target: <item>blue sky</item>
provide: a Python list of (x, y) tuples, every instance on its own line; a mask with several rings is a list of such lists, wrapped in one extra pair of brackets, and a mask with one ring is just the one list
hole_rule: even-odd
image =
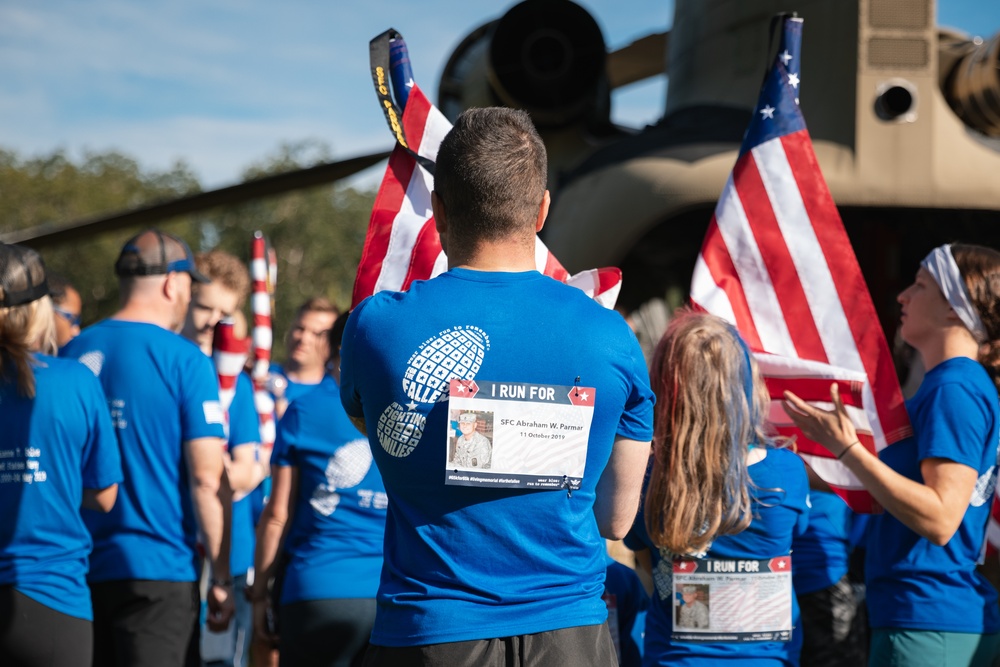
[[(275, 152), (280, 143), (314, 139), (328, 143), (334, 157), (347, 157), (389, 147), (391, 140), (373, 94), (368, 71), (367, 40), (391, 26), (402, 32), (408, 42), (417, 80), (434, 100), (440, 71), (452, 50), (470, 30), (501, 15), (512, 3), (467, 0), (462, 2), (379, 0), (370, 3), (242, 0), (110, 0), (32, 2), (0, 0), (0, 146), (27, 156), (63, 149), (76, 158), (86, 150), (119, 150), (137, 159), (147, 169), (163, 169), (183, 159), (207, 188), (237, 182), (244, 167)], [(670, 25), (673, 0), (578, 0), (600, 23), (609, 46), (614, 48)], [(1000, 4), (995, 0), (939, 0), (938, 22), (989, 38), (1000, 29)], [(665, 93), (663, 77), (615, 93), (613, 119), (639, 127), (660, 117)], [(378, 173), (365, 176), (366, 185), (377, 181)]]

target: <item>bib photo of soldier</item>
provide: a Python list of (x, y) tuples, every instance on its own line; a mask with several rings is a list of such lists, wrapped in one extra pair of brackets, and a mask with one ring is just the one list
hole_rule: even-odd
[[(464, 412), (458, 415), (458, 430), (460, 434), (454, 437), (452, 463), (462, 467), (487, 469), (491, 468), (492, 452), (492, 444), (490, 439), (479, 431), (478, 423), (479, 419), (478, 414), (471, 412)], [(492, 422), (492, 415), (488, 414), (485, 421)]]

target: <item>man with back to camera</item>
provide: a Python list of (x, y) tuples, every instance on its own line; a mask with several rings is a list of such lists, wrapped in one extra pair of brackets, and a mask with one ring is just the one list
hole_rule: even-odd
[[(616, 662), (604, 604), (605, 538), (620, 539), (634, 519), (652, 435), (652, 398), (645, 363), (636, 339), (621, 316), (596, 304), (581, 292), (535, 271), (535, 240), (549, 210), (545, 148), (526, 113), (506, 108), (466, 110), (440, 146), (431, 205), (450, 270), (431, 280), (414, 283), (407, 293), (381, 292), (362, 302), (352, 313), (343, 337), (340, 393), (346, 410), (366, 432), (390, 499), (376, 621), (366, 665), (518, 664), (523, 665), (607, 665)], [(460, 409), (457, 391), (483, 402), (498, 384), (536, 398), (533, 403), (498, 402), (480, 409), (494, 411), (494, 458), (503, 427), (505, 455), (530, 483), (488, 470), (466, 476), (448, 469), (449, 403)], [(552, 488), (547, 472), (573, 456), (580, 457), (582, 476)], [(563, 438), (574, 443), (554, 461), (535, 461), (550, 443)], [(569, 414), (588, 426), (563, 432), (546, 418)], [(519, 418), (530, 426), (512, 428)], [(534, 414), (517, 413), (526, 404)], [(454, 303), (466, 304), (456, 316)]]
[[(226, 648), (228, 664), (243, 667), (248, 664), (252, 624), (252, 608), (244, 593), (254, 556), (254, 532), (253, 499), (247, 496), (269, 475), (269, 461), (259, 460), (257, 454), (260, 441), (259, 420), (254, 403), (253, 390), (249, 377), (244, 373), (239, 373), (234, 396), (228, 408), (228, 450), (227, 473), (233, 495), (230, 568), (234, 583), (235, 607), (233, 643)], [(211, 358), (216, 324), (225, 319), (235, 318), (250, 292), (250, 277), (246, 266), (234, 256), (219, 249), (197, 254), (195, 261), (197, 270), (211, 281), (206, 284), (193, 283), (191, 301), (181, 333), (186, 338), (197, 344), (204, 354)]]
[(223, 419), (216, 376), (211, 361), (192, 343), (178, 336), (190, 302), (192, 280), (205, 283), (185, 242), (157, 230), (146, 230), (126, 242), (115, 265), (122, 306), (115, 315), (84, 330), (63, 349), (61, 355), (77, 359), (98, 375), (107, 398), (121, 453), (124, 476), (117, 503), (108, 515), (86, 514), (85, 519), (94, 541), (89, 577), (94, 609), (94, 664), (103, 666), (175, 666), (196, 664), (199, 609), (197, 534), (199, 528), (212, 575), (208, 593), (209, 623), (222, 630), (233, 613), (226, 507), (231, 498), (223, 471)]
[(286, 361), (282, 364), (272, 364), (269, 385), (275, 400), (275, 416), (279, 420), (291, 401), (324, 383), (333, 382), (327, 372), (326, 366), (330, 353), (327, 337), (330, 329), (339, 314), (337, 307), (325, 297), (312, 297), (298, 307), (296, 317), (286, 336)]

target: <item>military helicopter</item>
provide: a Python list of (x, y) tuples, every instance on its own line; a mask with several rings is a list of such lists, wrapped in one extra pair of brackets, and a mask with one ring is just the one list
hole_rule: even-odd
[[(468, 33), (444, 66), (437, 105), (452, 120), (467, 107), (499, 104), (527, 109), (541, 132), (550, 156), (550, 187), (556, 196), (543, 239), (570, 271), (606, 265), (621, 266), (626, 277), (619, 304), (628, 311), (670, 292), (684, 295), (713, 208), (734, 163), (767, 63), (775, 56), (767, 27), (776, 13), (793, 9), (805, 19), (801, 103), (820, 165), (843, 218), (887, 332), (894, 328), (893, 296), (909, 278), (928, 247), (954, 239), (1000, 246), (1000, 34), (985, 42), (935, 25), (935, 0), (799, 0), (791, 5), (775, 0), (676, 0), (672, 30), (654, 33), (609, 54), (597, 21), (571, 0), (527, 0)], [(2, 240), (41, 247), (106, 230), (132, 226), (344, 178), (385, 158), (383, 152), (94, 219), (7, 234)], [(669, 77), (664, 115), (659, 122), (635, 133), (610, 122), (611, 90), (665, 72)]]

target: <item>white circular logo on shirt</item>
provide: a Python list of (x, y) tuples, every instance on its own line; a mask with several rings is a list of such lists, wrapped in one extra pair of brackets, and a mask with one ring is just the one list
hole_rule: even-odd
[(95, 376), (99, 376), (102, 369), (105, 358), (102, 352), (98, 351), (92, 351), (84, 354), (79, 357), (78, 361), (87, 367)]
[(351, 441), (339, 448), (335, 454), (329, 457), (325, 473), (326, 479), (325, 484), (318, 485), (309, 501), (314, 510), (324, 516), (330, 516), (339, 504), (340, 497), (335, 490), (357, 486), (369, 472), (372, 462), (372, 456), (367, 440), (357, 439)]
[(473, 380), (481, 367), (485, 353), (489, 346), (489, 338), (482, 330), (475, 327), (457, 327), (441, 332), (427, 341), (409, 358), (402, 382), (403, 390), (411, 401), (418, 403), (433, 403), (446, 398), (450, 380), (455, 379)]
[(989, 501), (993, 496), (997, 480), (996, 475), (996, 467), (994, 466), (978, 478), (973, 491), (970, 501), (970, 505), (974, 507), (980, 507)]
[(408, 457), (419, 443), (425, 427), (426, 417), (418, 412), (411, 411), (394, 402), (385, 409), (380, 417), (376, 428), (377, 436), (382, 447), (389, 455), (399, 458)]

